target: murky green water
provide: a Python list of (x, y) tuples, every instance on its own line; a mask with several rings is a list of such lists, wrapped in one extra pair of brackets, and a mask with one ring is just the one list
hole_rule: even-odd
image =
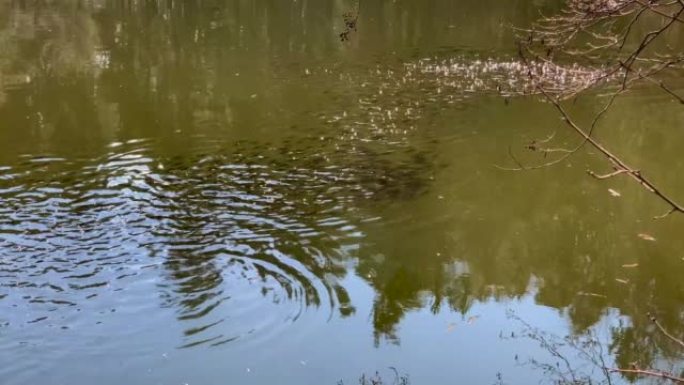
[[(4, 0), (0, 2), (0, 376), (3, 384), (318, 384), (355, 383), (362, 373), (407, 373), (414, 384), (493, 384), (499, 373), (508, 384), (547, 382), (552, 378), (528, 359), (554, 365), (559, 360), (525, 334), (523, 321), (542, 332), (601, 339), (600, 354), (609, 366), (676, 364), (677, 350), (647, 321), (649, 311), (676, 335), (684, 334), (684, 218), (649, 219), (667, 208), (627, 178), (598, 182), (585, 176), (585, 169), (607, 170), (601, 159), (586, 151), (555, 168), (523, 173), (502, 172), (493, 165), (510, 165), (508, 147), (530, 162), (542, 160), (523, 151), (526, 142), (555, 133), (559, 145), (576, 141), (548, 105), (531, 98), (505, 100), (483, 92), (487, 83), (518, 80), (496, 69), (516, 67), (514, 40), (508, 25), (528, 25), (542, 9), (551, 13), (558, 5), (550, 1), (363, 1), (356, 31), (342, 43), (343, 13), (355, 8), (353, 2), (293, 0), (137, 1), (52, 1)], [(682, 109), (658, 95), (633, 93), (621, 100), (602, 125), (600, 136), (674, 195), (684, 199), (682, 140), (670, 132), (681, 129)], [(585, 120), (600, 109), (599, 97), (585, 97), (571, 106)], [(591, 371), (577, 351), (568, 350), (570, 362)]]

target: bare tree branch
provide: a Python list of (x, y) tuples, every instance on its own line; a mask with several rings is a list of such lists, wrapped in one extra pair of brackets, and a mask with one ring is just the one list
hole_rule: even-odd
[[(618, 96), (633, 88), (637, 82), (644, 81), (656, 86), (684, 106), (684, 99), (663, 81), (662, 76), (667, 70), (681, 69), (684, 59), (675, 49), (663, 54), (657, 51), (655, 43), (675, 26), (684, 25), (684, 0), (566, 0), (564, 9), (556, 16), (544, 17), (531, 29), (523, 30), (528, 35), (520, 41), (519, 54), (527, 68), (534, 89), (526, 94), (539, 94), (554, 106), (565, 122), (583, 141), (573, 149), (560, 149), (541, 146), (534, 142), (526, 148), (545, 154), (560, 152), (566, 153), (557, 159), (531, 167), (523, 165), (509, 153), (519, 167), (508, 170), (518, 171), (548, 167), (562, 162), (586, 145), (595, 149), (610, 162), (614, 171), (603, 175), (588, 171), (595, 179), (606, 179), (626, 174), (667, 204), (670, 209), (661, 218), (676, 212), (684, 214), (684, 206), (667, 194), (639, 171), (596, 139), (594, 135), (599, 123), (611, 108)], [(617, 87), (601, 110), (596, 115), (586, 130), (574, 121), (562, 104), (562, 100), (577, 97), (586, 90), (611, 84)], [(562, 62), (569, 58), (589, 63), (597, 62), (604, 63), (582, 71), (572, 72), (573, 82), (562, 81), (567, 72), (560, 72), (557, 68), (563, 68)], [(638, 24), (646, 24), (651, 27), (640, 26), (637, 30)], [(637, 31), (644, 31), (636, 38)]]

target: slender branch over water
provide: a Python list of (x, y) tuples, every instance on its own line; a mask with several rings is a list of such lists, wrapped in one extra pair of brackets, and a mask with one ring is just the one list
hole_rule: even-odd
[[(643, 174), (639, 169), (632, 166), (594, 137), (599, 121), (612, 107), (616, 98), (641, 81), (653, 85), (684, 106), (684, 99), (661, 79), (666, 71), (681, 70), (684, 59), (676, 50), (656, 51), (655, 42), (666, 39), (668, 31), (684, 24), (684, 0), (671, 1), (611, 0), (566, 0), (564, 10), (555, 16), (542, 18), (532, 29), (521, 30), (527, 35), (522, 36), (518, 53), (528, 69), (528, 75), (534, 87), (533, 93), (541, 95), (552, 104), (567, 125), (582, 138), (582, 143), (571, 149), (547, 149), (528, 145), (528, 149), (546, 154), (553, 152), (564, 152), (563, 156), (549, 162), (534, 166), (526, 166), (514, 157), (510, 149), (509, 154), (518, 167), (500, 169), (516, 171), (543, 168), (561, 163), (577, 152), (587, 144), (600, 152), (612, 164), (613, 172), (601, 175), (589, 170), (589, 175), (602, 180), (626, 174), (669, 206), (667, 213), (654, 218), (661, 218), (674, 213), (684, 213), (684, 206)], [(578, 98), (586, 90), (612, 84), (618, 85), (605, 105), (595, 116), (589, 129), (582, 128), (562, 105), (562, 99)], [(579, 73), (580, 80), (569, 83), (560, 82), (553, 71), (537, 71), (541, 63), (552, 68), (560, 67), (569, 60), (596, 64), (596, 70)], [(637, 36), (637, 24), (651, 22), (654, 17), (660, 19), (656, 28)]]

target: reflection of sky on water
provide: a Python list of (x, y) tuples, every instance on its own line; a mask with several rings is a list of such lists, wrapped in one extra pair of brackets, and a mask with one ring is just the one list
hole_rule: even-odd
[[(508, 307), (529, 323), (549, 333), (586, 335), (592, 328), (609, 341), (622, 367), (633, 361), (656, 362), (674, 353), (649, 327), (644, 315), (654, 310), (674, 333), (681, 329), (681, 239), (678, 219), (655, 223), (643, 221), (644, 212), (661, 211), (629, 184), (609, 185), (623, 193), (619, 200), (606, 193), (608, 187), (583, 178), (584, 170), (597, 165), (582, 153), (564, 168), (527, 174), (502, 174), (491, 166), (505, 159), (508, 147), (544, 136), (559, 126), (557, 116), (532, 100), (515, 99), (507, 106), (497, 97), (482, 97), (470, 92), (501, 79), (501, 68), (517, 65), (505, 48), (510, 37), (499, 35), (501, 17), (527, 21), (529, 2), (472, 2), (467, 13), (455, 11), (451, 1), (435, 0), (430, 4), (402, 1), (371, 3), (361, 17), (366, 29), (344, 46), (334, 33), (342, 5), (325, 2), (227, 2), (214, 8), (193, 3), (185, 11), (136, 4), (125, 12), (116, 5), (74, 9), (66, 2), (34, 15), (30, 7), (0, 14), (0, 41), (10, 42), (0, 56), (0, 251), (0, 308), (0, 331), (10, 337), (0, 342), (1, 377), (16, 385), (49, 378), (68, 383), (174, 382), (305, 383), (355, 383), (356, 376), (391, 366), (421, 383), (494, 383), (498, 371), (508, 383), (534, 383), (541, 373), (515, 363), (514, 356), (544, 359), (549, 356), (531, 340), (499, 338), (521, 326), (505, 315)], [(679, 159), (678, 144), (650, 134), (677, 122), (677, 114), (663, 114), (655, 124), (641, 100), (625, 102), (619, 117), (607, 117), (624, 141), (655, 141), (660, 157)], [(670, 169), (657, 175), (674, 189), (683, 181)], [(593, 112), (592, 104), (579, 100), (575, 105), (582, 115)], [(625, 120), (641, 122), (650, 135), (624, 125)], [(659, 241), (646, 243), (633, 235), (647, 231)], [(502, 51), (471, 50), (473, 43)], [(652, 159), (651, 154), (631, 153), (630, 157)], [(559, 131), (559, 141), (572, 140)]]

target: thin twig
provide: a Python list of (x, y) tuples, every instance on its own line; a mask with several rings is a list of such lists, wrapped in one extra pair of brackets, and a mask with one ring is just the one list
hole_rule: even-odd
[(649, 314), (649, 318), (666, 337), (678, 344), (683, 348), (684, 348), (684, 341), (675, 337), (666, 330), (653, 315)]
[(617, 171), (607, 174), (601, 175), (597, 174), (590, 170), (587, 171), (588, 174), (593, 177), (597, 179), (602, 180), (608, 179), (621, 174), (629, 172), (627, 171), (629, 170), (622, 169), (618, 169)]
[(539, 90), (546, 98), (557, 110), (562, 116), (567, 125), (573, 129), (577, 133), (588, 143), (594, 148), (603, 154), (619, 170), (623, 170), (638, 182), (645, 188), (653, 193), (668, 204), (676, 212), (684, 213), (684, 206), (681, 205), (672, 198), (665, 194), (639, 171), (631, 167), (624, 161), (609, 150), (586, 132), (574, 122), (566, 111), (557, 100), (542, 88)]
[(617, 372), (622, 373), (636, 374), (638, 375), (645, 376), (656, 377), (668, 380), (677, 383), (684, 383), (684, 378), (676, 376), (670, 373), (662, 371), (656, 370), (632, 369), (628, 369), (610, 368), (609, 371), (613, 373)]

